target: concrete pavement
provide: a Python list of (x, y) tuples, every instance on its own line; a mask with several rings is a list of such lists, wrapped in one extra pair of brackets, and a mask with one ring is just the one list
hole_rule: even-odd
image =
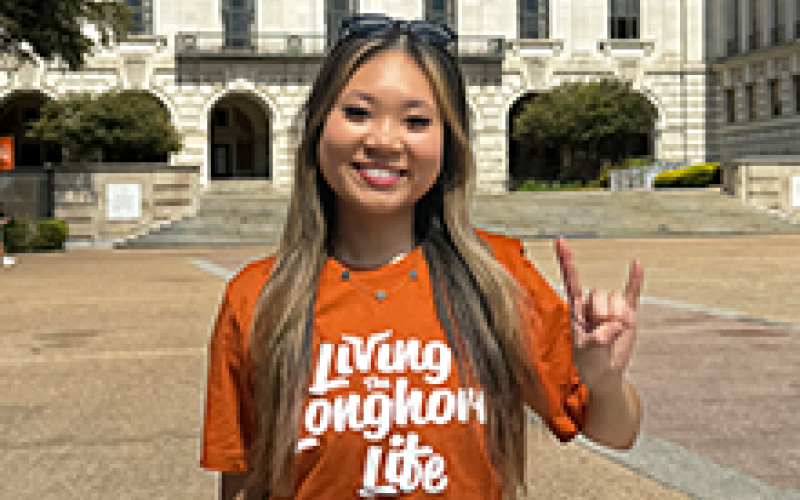
[[(0, 458), (0, 498), (84, 499), (105, 498), (144, 499), (217, 498), (217, 475), (198, 468), (205, 391), (205, 351), (226, 278), (246, 262), (272, 251), (268, 247), (144, 250), (72, 250), (62, 253), (17, 255), (17, 266), (0, 270), (0, 425), (4, 452)], [(800, 389), (797, 383), (798, 331), (791, 326), (800, 322), (800, 295), (788, 292), (800, 289), (799, 236), (719, 237), (715, 238), (570, 241), (584, 288), (621, 288), (631, 259), (639, 258), (646, 268), (641, 334), (629, 376), (645, 402), (644, 436), (629, 454), (618, 454), (578, 441), (561, 446), (532, 421), (530, 475), (537, 498), (657, 499), (700, 498), (798, 498), (800, 470), (796, 421)], [(527, 244), (528, 256), (553, 283), (561, 283), (551, 241), (535, 240)], [(779, 322), (767, 325), (704, 313), (696, 309), (715, 308)]]

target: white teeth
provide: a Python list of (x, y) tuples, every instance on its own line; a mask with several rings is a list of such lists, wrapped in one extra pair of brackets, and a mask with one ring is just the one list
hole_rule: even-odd
[(369, 169), (363, 169), (363, 171), (372, 176), (381, 177), (393, 177), (400, 176), (399, 172), (389, 170)]

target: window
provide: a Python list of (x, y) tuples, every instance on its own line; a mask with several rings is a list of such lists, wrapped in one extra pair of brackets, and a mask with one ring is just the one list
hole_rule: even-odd
[(727, 19), (729, 32), (727, 51), (727, 56), (732, 56), (736, 55), (740, 52), (741, 42), (740, 34), (741, 30), (740, 21), (739, 0), (728, 0), (728, 7), (727, 11), (729, 18)]
[(356, 0), (326, 0), (325, 5), (326, 27), (326, 41), (327, 47), (332, 48), (336, 44), (341, 26), (342, 20), (357, 13)]
[(776, 45), (785, 42), (785, 26), (783, 21), (785, 18), (786, 11), (785, 0), (773, 0), (772, 32), (772, 44)]
[(251, 37), (251, 30), (252, 24), (255, 18), (255, 9), (253, 0), (222, 0), (222, 14), (225, 32), (225, 48), (250, 48), (253, 44)]
[(770, 90), (770, 103), (771, 111), (773, 116), (781, 116), (781, 103), (780, 86), (780, 82), (778, 79), (774, 79), (769, 82)]
[(725, 89), (725, 109), (727, 116), (727, 123), (734, 123), (736, 118), (735, 99), (735, 89)]
[(760, 31), (759, 33), (760, 20), (759, 2), (755, 0), (750, 0), (750, 11), (751, 27), (749, 37), (749, 46), (750, 50), (756, 50), (760, 45)]
[(639, 38), (639, 21), (640, 11), (639, 0), (609, 0), (609, 36), (613, 39), (635, 39)]
[(794, 38), (800, 38), (800, 0), (795, 0), (795, 6), (794, 29)]
[(132, 20), (132, 25), (130, 34), (135, 35), (153, 35), (152, 22), (152, 0), (126, 0), (127, 7), (131, 10)]
[(757, 106), (755, 92), (755, 86), (751, 84), (746, 86), (747, 109), (748, 115), (748, 119), (752, 121), (756, 119), (756, 114)]
[(549, 0), (519, 0), (518, 4), (519, 22), (519, 38), (526, 39), (544, 39), (549, 38)]
[(795, 102), (795, 112), (800, 114), (800, 75), (793, 75), (793, 82)]
[(456, 9), (455, 0), (425, 0), (425, 19), (429, 21), (442, 23), (457, 32), (456, 15)]

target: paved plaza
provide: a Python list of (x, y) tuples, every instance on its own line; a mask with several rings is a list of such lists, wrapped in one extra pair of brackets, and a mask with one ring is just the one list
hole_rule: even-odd
[[(148, 250), (71, 250), (66, 252), (18, 255), (18, 266), (0, 271), (0, 426), (5, 446), (0, 462), (0, 498), (75, 499), (114, 498), (137, 499), (216, 498), (218, 475), (198, 468), (204, 402), (206, 348), (225, 281), (245, 263), (273, 251), (267, 247)], [(800, 309), (800, 282), (799, 235), (675, 239), (569, 239), (584, 287), (621, 288), (632, 258), (641, 258), (645, 271), (640, 335), (629, 376), (646, 404), (642, 438), (629, 453), (611, 452), (581, 440), (562, 446), (532, 421), (530, 476), (537, 498), (800, 498), (799, 386), (797, 374), (800, 358)], [(526, 243), (528, 257), (556, 286), (561, 284), (551, 240), (533, 240)]]

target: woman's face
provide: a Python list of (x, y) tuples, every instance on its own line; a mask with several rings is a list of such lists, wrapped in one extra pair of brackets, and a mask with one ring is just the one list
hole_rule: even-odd
[[(318, 157), (322, 174), (336, 194), (342, 209), (362, 215), (413, 212), (414, 205), (435, 183), (441, 168), (444, 130), (433, 90), (425, 75), (411, 57), (400, 51), (390, 50), (379, 54), (363, 64), (352, 76), (327, 117), (319, 143)], [(369, 168), (389, 170), (402, 173), (395, 182), (379, 185), (370, 182), (361, 175)], [(387, 179), (378, 177), (378, 181)]]

